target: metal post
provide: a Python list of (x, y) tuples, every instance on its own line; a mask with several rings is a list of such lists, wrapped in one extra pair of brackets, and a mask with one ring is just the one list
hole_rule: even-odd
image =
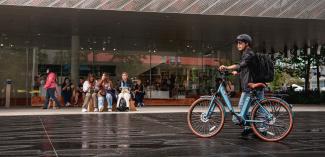
[(94, 65), (95, 55), (93, 50), (91, 51), (92, 55), (92, 72), (94, 75)]
[[(175, 82), (178, 82), (178, 74), (179, 76), (178, 71), (178, 49), (176, 52), (175, 63), (176, 61), (176, 75)], [(178, 99), (179, 93), (179, 87), (180, 83), (178, 83), (178, 86), (176, 92), (177, 92), (176, 95), (176, 99)]]
[[(32, 73), (31, 71), (32, 75), (32, 78), (31, 76), (32, 81), (32, 85), (36, 84), (35, 83), (34, 76), (35, 78), (36, 69), (35, 71), (36, 67), (36, 55), (37, 47), (33, 47), (33, 51), (32, 62)], [(28, 52), (28, 47), (27, 50)]]
[(149, 98), (151, 98), (152, 86), (152, 73), (151, 69), (152, 71), (151, 67), (152, 69), (151, 56), (151, 50), (149, 50), (149, 54), (150, 58), (149, 57), (150, 61), (149, 60), (150, 64), (150, 68), (149, 72), (150, 70), (149, 79), (150, 88), (149, 91), (150, 89), (149, 94)]
[[(28, 87), (29, 83), (28, 84), (29, 80), (28, 82), (29, 68), (29, 48), (26, 48), (26, 71), (25, 86), (25, 90), (26, 104), (24, 105), (28, 106), (28, 95), (29, 91), (30, 91)], [(32, 80), (34, 80), (33, 78)]]

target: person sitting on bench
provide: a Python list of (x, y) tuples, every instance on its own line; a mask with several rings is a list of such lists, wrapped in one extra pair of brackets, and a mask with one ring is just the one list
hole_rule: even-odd
[(104, 108), (104, 104), (105, 98), (108, 103), (108, 111), (112, 111), (112, 108), (113, 100), (116, 101), (115, 90), (113, 87), (113, 84), (110, 78), (108, 73), (103, 73), (101, 78), (98, 83), (98, 90), (99, 88), (98, 97), (98, 101), (99, 111), (102, 112), (103, 112)]
[(119, 93), (117, 102), (117, 106), (118, 108), (123, 97), (126, 102), (126, 109), (129, 109), (130, 105), (131, 94), (132, 84), (131, 80), (128, 79), (128, 74), (125, 72), (123, 72), (122, 75), (122, 79), (119, 83), (118, 89)]
[(86, 93), (83, 106), (82, 107), (82, 112), (87, 112), (88, 110), (88, 106), (90, 99), (92, 99), (94, 108), (94, 112), (98, 112), (99, 110), (98, 111), (97, 97), (97, 93), (98, 89), (96, 87), (97, 81), (95, 79), (95, 75), (93, 74), (88, 74), (88, 78), (87, 81), (84, 82), (83, 87), (83, 91)]

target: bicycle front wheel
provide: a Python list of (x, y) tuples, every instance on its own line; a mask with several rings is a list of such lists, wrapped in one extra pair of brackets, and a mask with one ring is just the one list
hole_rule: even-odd
[(214, 136), (218, 133), (220, 132), (224, 125), (224, 112), (220, 104), (213, 102), (213, 105), (215, 105), (214, 109), (210, 117), (206, 117), (209, 109), (209, 105), (211, 100), (210, 98), (201, 98), (197, 100), (191, 105), (191, 106), (188, 112), (187, 119), (189, 127), (194, 134), (200, 137), (204, 137), (205, 138)]
[(259, 105), (255, 105), (252, 110), (251, 116), (253, 121), (260, 121), (251, 123), (251, 126), (255, 134), (261, 139), (265, 141), (272, 142), (278, 141), (283, 139), (288, 136), (291, 131), (293, 127), (293, 117), (292, 112), (289, 106), (283, 102), (278, 99), (274, 99), (270, 98), (271, 99), (266, 99), (259, 102), (261, 104)]

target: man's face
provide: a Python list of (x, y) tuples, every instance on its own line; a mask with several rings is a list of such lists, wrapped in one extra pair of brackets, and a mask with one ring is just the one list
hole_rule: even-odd
[(248, 47), (248, 43), (246, 43), (242, 41), (238, 41), (237, 43), (237, 47), (238, 51), (242, 52), (243, 51)]

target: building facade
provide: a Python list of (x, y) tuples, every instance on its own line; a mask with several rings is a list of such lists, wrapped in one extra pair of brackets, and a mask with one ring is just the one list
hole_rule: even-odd
[[(108, 72), (115, 82), (119, 80), (122, 72), (128, 72), (132, 80), (140, 79), (145, 86), (147, 99), (181, 99), (192, 98), (209, 93), (210, 89), (215, 87), (217, 75), (216, 67), (222, 64), (230, 64), (238, 62), (240, 57), (234, 46), (234, 39), (238, 34), (247, 33), (254, 38), (254, 50), (263, 53), (277, 54), (287, 56), (289, 49), (293, 56), (296, 49), (314, 45), (324, 45), (325, 39), (325, 0), (277, 0), (273, 1), (265, 0), (152, 0), (28, 0), (0, 0), (0, 63), (1, 101), (4, 97), (7, 80), (12, 80), (12, 97), (15, 98), (16, 104), (26, 104), (34, 94), (34, 89), (41, 81), (47, 67), (52, 67), (59, 77), (58, 82), (62, 83), (63, 77), (70, 77), (76, 85), (80, 77), (86, 78), (88, 73), (94, 73), (99, 77), (102, 72)], [(239, 89), (238, 78), (232, 78), (236, 89)]]

